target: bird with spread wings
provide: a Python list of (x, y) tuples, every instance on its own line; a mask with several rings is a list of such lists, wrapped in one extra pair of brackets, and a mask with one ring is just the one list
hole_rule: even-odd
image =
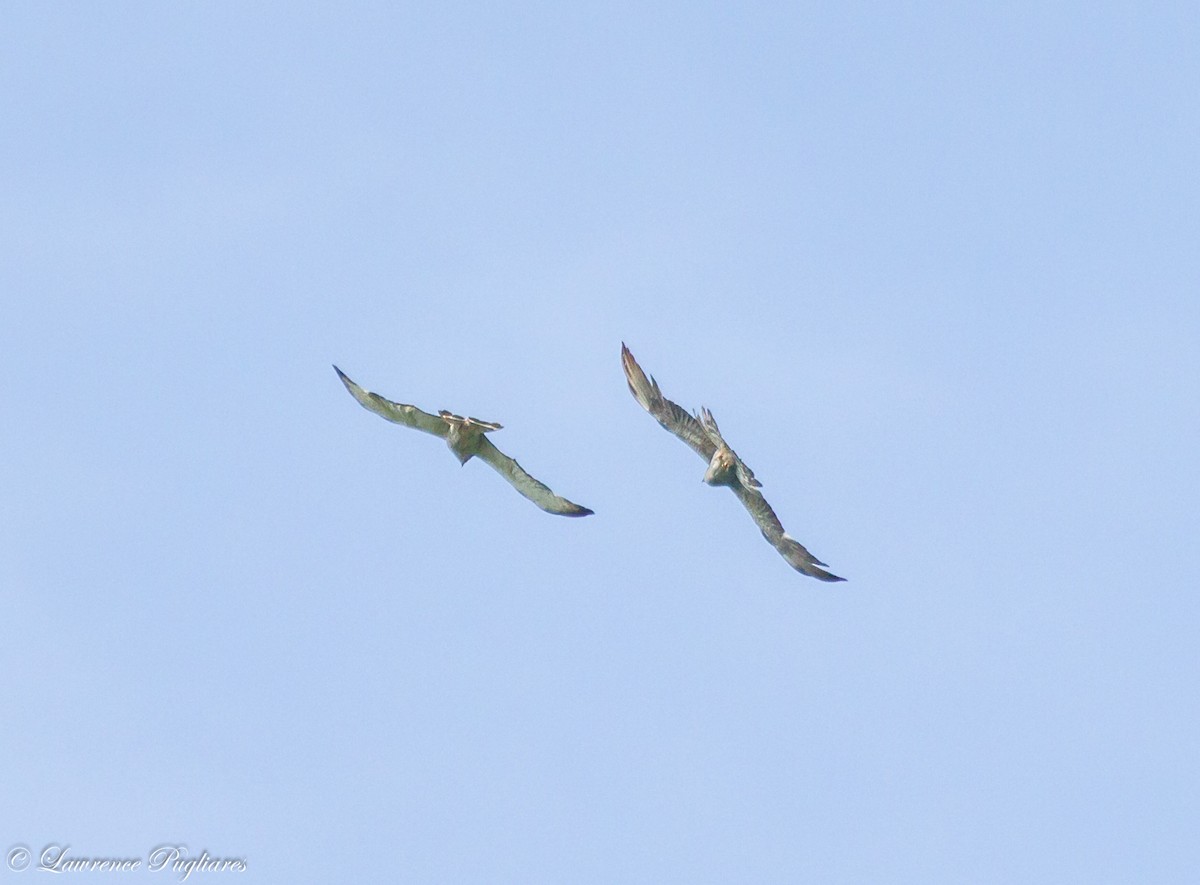
[(445, 439), (449, 448), (463, 465), (473, 457), (478, 457), (498, 472), (522, 495), (547, 512), (558, 515), (576, 517), (591, 515), (593, 511), (557, 495), (548, 487), (531, 476), (512, 458), (501, 452), (485, 435), (502, 427), (497, 423), (456, 415), (444, 410), (433, 416), (411, 405), (393, 402), (358, 386), (335, 365), (335, 371), (351, 395), (365, 408), (389, 421), (426, 432)]
[(761, 484), (750, 469), (724, 440), (710, 411), (704, 407), (697, 417), (690, 414), (677, 404), (663, 396), (656, 381), (644, 373), (627, 347), (622, 343), (622, 361), (629, 388), (637, 402), (667, 430), (687, 444), (709, 464), (702, 481), (713, 486), (728, 486), (749, 512), (765, 538), (792, 567), (804, 574), (829, 582), (846, 580), (823, 569), (826, 564), (817, 559), (801, 544), (785, 532), (780, 521), (759, 490)]

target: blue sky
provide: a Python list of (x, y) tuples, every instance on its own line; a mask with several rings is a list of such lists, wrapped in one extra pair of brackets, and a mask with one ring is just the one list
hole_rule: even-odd
[[(0, 338), (7, 369), (0, 437), (0, 585), (6, 612), (0, 827), (4, 847), (66, 845), (79, 857), (143, 857), (163, 842), (246, 860), (245, 882), (1183, 882), (1200, 866), (1195, 550), (1200, 422), (1199, 14), (1188, 4), (20, 4), (10, 5), (0, 35), (0, 287), (8, 294)], [(849, 583), (826, 586), (791, 571), (728, 492), (700, 485), (704, 464), (641, 411), (626, 389), (618, 355), (623, 339), (672, 400), (711, 408), (789, 530)], [(381, 422), (347, 397), (330, 364), (390, 398), (503, 422), (493, 441), (557, 491), (597, 511), (581, 521), (543, 515), (478, 461), (461, 467), (437, 440)]]

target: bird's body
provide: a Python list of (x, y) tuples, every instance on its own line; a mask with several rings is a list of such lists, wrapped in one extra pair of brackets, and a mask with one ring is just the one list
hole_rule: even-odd
[(446, 443), (463, 465), (474, 456), (478, 455), (485, 441), (484, 434), (496, 430), (502, 429), (502, 425), (492, 422), (485, 422), (475, 418), (458, 416), (442, 409), (437, 415), (447, 424)]
[(710, 411), (703, 408), (698, 416), (691, 415), (677, 404), (663, 396), (655, 380), (645, 374), (626, 346), (622, 343), (622, 361), (629, 388), (636, 401), (667, 430), (691, 447), (709, 465), (702, 480), (709, 485), (729, 487), (754, 519), (764, 537), (792, 567), (801, 572), (824, 581), (832, 582), (846, 580), (823, 569), (826, 564), (812, 556), (806, 548), (785, 532), (778, 518), (759, 490), (762, 486), (750, 469), (724, 440)]
[(365, 408), (389, 421), (416, 429), (443, 438), (460, 463), (464, 465), (473, 457), (478, 457), (498, 472), (522, 495), (547, 512), (557, 515), (577, 517), (591, 515), (593, 511), (554, 494), (549, 488), (531, 476), (513, 459), (504, 454), (487, 439), (486, 434), (503, 428), (501, 424), (462, 416), (443, 410), (435, 416), (414, 406), (391, 401), (377, 394), (364, 390), (334, 365), (336, 372), (349, 393)]

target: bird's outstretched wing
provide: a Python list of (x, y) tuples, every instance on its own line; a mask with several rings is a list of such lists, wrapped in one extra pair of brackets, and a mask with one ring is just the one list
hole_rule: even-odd
[(516, 460), (504, 454), (486, 437), (482, 437), (476, 457), (480, 458), (496, 470), (521, 494), (546, 512), (558, 515), (577, 517), (590, 515), (594, 512), (557, 495), (548, 487), (531, 476), (520, 466)]
[(698, 420), (677, 404), (664, 397), (652, 376), (648, 378), (624, 343), (622, 343), (622, 361), (629, 388), (637, 402), (667, 430), (686, 443), (706, 461), (710, 461), (717, 447)]
[(418, 429), (445, 439), (450, 429), (442, 418), (425, 412), (411, 405), (393, 402), (375, 393), (369, 392), (357, 385), (335, 365), (334, 368), (342, 382), (351, 394), (363, 407), (391, 422)]
[(764, 537), (795, 570), (827, 582), (837, 582), (846, 580), (820, 568), (826, 565), (815, 557), (801, 544), (785, 532), (779, 519), (758, 489), (741, 485), (734, 485), (732, 489), (758, 525)]

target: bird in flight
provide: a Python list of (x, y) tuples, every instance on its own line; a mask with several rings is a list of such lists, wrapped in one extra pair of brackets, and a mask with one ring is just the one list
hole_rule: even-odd
[(478, 457), (498, 472), (522, 495), (547, 512), (558, 515), (576, 517), (591, 515), (593, 511), (554, 494), (551, 489), (531, 476), (512, 458), (502, 453), (484, 434), (501, 429), (502, 424), (456, 415), (444, 410), (433, 416), (411, 405), (393, 402), (358, 386), (335, 365), (334, 369), (349, 392), (363, 407), (389, 421), (426, 432), (445, 439), (449, 448), (463, 465), (473, 457)]
[(765, 538), (792, 567), (804, 574), (829, 582), (846, 580), (825, 570), (826, 564), (817, 559), (802, 545), (784, 531), (782, 524), (759, 490), (762, 486), (750, 469), (724, 440), (710, 411), (705, 408), (696, 417), (663, 396), (656, 381), (644, 373), (627, 347), (622, 343), (622, 363), (630, 391), (639, 404), (667, 430), (679, 438), (700, 455), (709, 464), (702, 481), (713, 486), (728, 486), (749, 512)]

